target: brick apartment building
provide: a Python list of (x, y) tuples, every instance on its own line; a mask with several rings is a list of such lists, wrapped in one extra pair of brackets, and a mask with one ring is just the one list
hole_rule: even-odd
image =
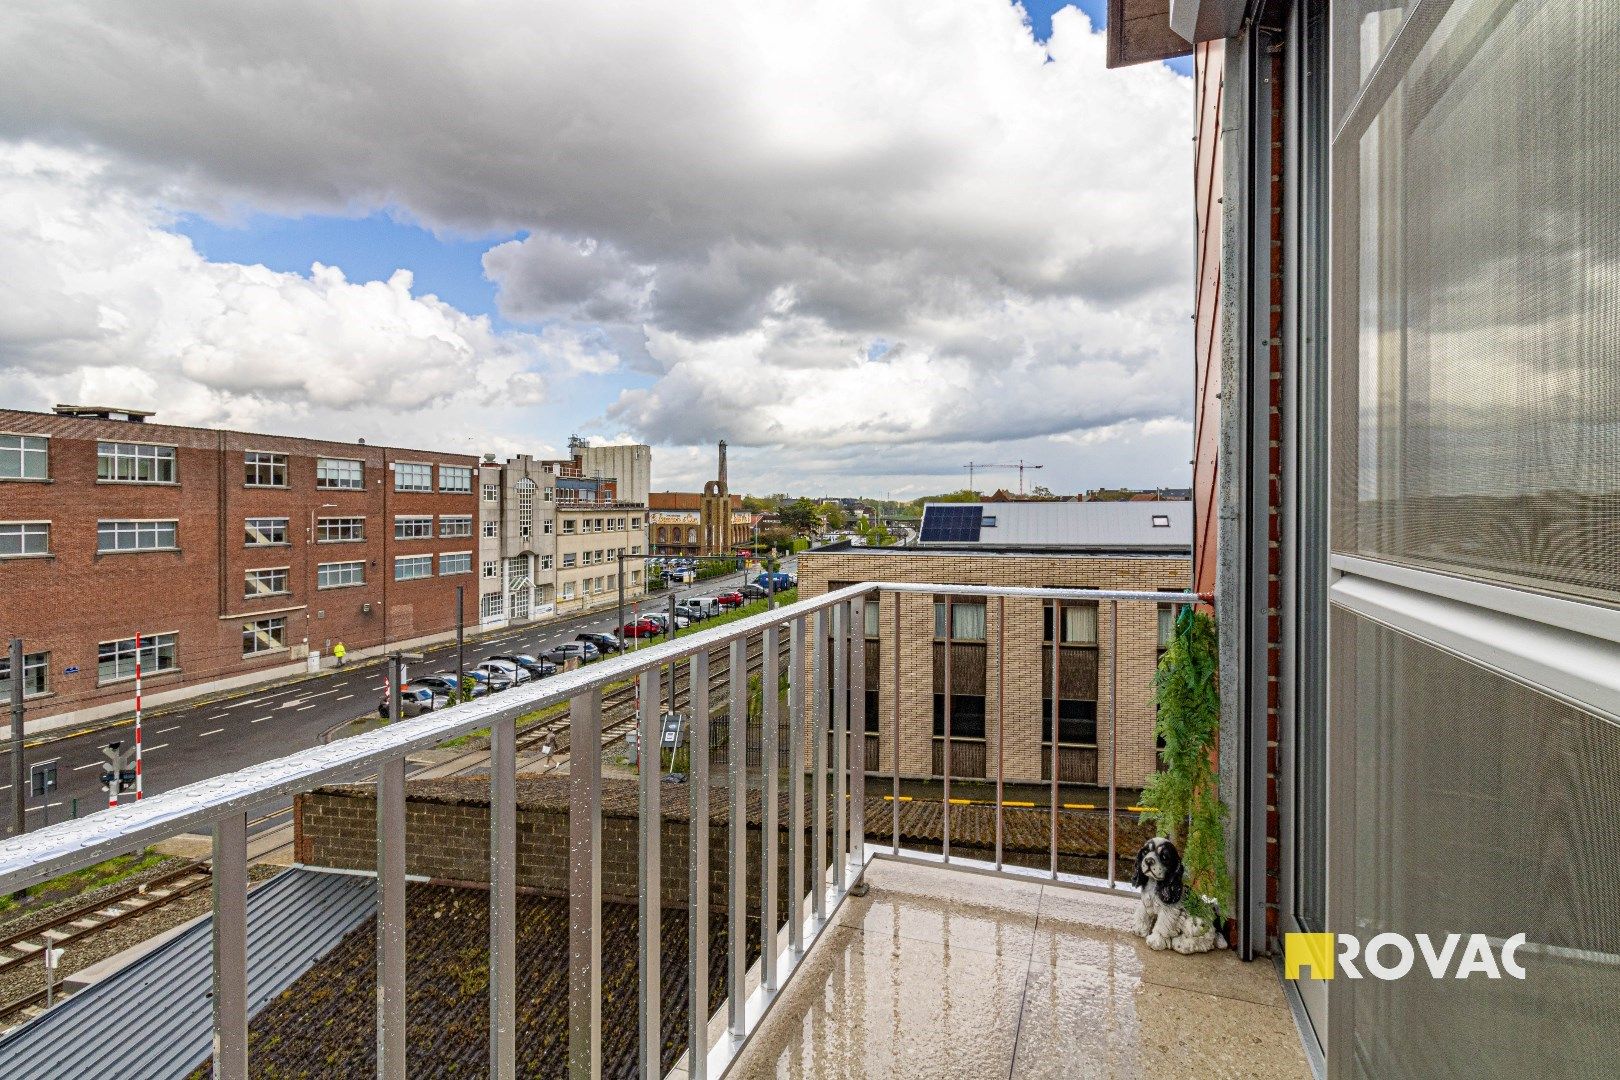
[[(998, 715), (1005, 718), (1004, 774), (1009, 783), (1050, 780), (1052, 618), (1049, 604), (1041, 600), (938, 596), (885, 594), (878, 605), (866, 605), (866, 694), (867, 768), (885, 774), (893, 769), (896, 601), (900, 628), (900, 774), (909, 777), (939, 777), (944, 772), (946, 647), (950, 649), (952, 777), (993, 779)], [(802, 553), (798, 561), (800, 596), (809, 597), (862, 581), (1099, 589), (1184, 591), (1190, 582), (1191, 503), (1066, 503), (949, 504), (949, 513), (974, 516), (973, 540), (937, 540), (931, 517), (936, 504), (926, 507), (921, 545), (883, 548), (838, 546)], [(1064, 606), (1059, 661), (1059, 780), (1074, 783), (1106, 783), (1111, 750), (1109, 709), (1113, 630), (1111, 604), (1086, 603), (1082, 594)], [(1118, 784), (1139, 787), (1157, 767), (1152, 678), (1173, 621), (1174, 607), (1121, 606), (1118, 629)], [(1005, 670), (1005, 700), (1000, 700), (1000, 671)]]
[(127, 711), (132, 703), (136, 634), (140, 633), (144, 696), (149, 705), (305, 670), (343, 641), (350, 657), (454, 634), (457, 584), (466, 586), (466, 620), (476, 625), (477, 459), (466, 455), (157, 424), (141, 411), (59, 405), (54, 414), (0, 409), (0, 634), (24, 638), (28, 720), (82, 721)]

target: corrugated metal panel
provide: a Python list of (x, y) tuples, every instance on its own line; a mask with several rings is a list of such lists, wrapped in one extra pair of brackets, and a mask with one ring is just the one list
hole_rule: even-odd
[[(1185, 501), (1154, 502), (1020, 502), (981, 504), (927, 504), (924, 515), (933, 505), (970, 508), (976, 505), (985, 517), (978, 542), (938, 545), (962, 548), (1069, 548), (1115, 550), (1189, 551), (1192, 543), (1192, 503)], [(1168, 519), (1168, 526), (1155, 527), (1154, 518)]]
[[(211, 1054), (211, 919), (204, 918), (164, 945), (0, 1039), (0, 1076), (81, 1077), (179, 1077), (197, 1067)], [(248, 896), (249, 1015), (274, 999), (374, 911), (375, 879), (292, 869), (253, 889)]]

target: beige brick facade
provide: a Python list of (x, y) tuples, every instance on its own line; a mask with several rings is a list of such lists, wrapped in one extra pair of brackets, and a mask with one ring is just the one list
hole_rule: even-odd
[[(1188, 588), (1191, 561), (1186, 557), (917, 552), (893, 550), (804, 553), (799, 558), (799, 596), (809, 598), (846, 584), (871, 581), (972, 585), (1180, 591)], [(1152, 681), (1158, 658), (1158, 604), (1121, 604), (1115, 644), (1112, 604), (1098, 604), (1096, 649), (1063, 646), (1064, 699), (1083, 694), (1066, 687), (1090, 684), (1088, 671), (1095, 657), (1096, 746), (1062, 747), (1065, 765), (1106, 785), (1113, 750), (1110, 708), (1113, 671), (1118, 668), (1118, 783), (1138, 788), (1156, 767)], [(983, 693), (985, 710), (983, 756), (985, 778), (995, 777), (998, 744), (1007, 782), (1041, 781), (1048, 778), (1041, 711), (1051, 677), (1042, 600), (992, 597), (986, 603), (984, 645), (953, 645), (963, 659), (982, 647), (984, 680), (964, 688), (961, 671), (952, 675), (958, 692)], [(908, 777), (936, 776), (933, 694), (944, 686), (935, 666), (933, 597), (920, 594), (884, 594), (879, 601), (876, 677), (878, 696), (878, 772), (893, 771), (897, 692), (900, 718), (900, 773)], [(953, 739), (953, 775), (971, 774), (980, 752), (974, 740)], [(897, 688), (895, 645), (898, 600), (899, 649)], [(998, 742), (999, 725), (1005, 724), (1006, 739)]]

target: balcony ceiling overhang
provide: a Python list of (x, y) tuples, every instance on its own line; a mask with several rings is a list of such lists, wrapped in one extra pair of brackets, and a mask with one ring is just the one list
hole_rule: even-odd
[(1238, 31), (1248, 6), (1248, 0), (1109, 0), (1107, 16), (1107, 67), (1113, 68), (1157, 61), (1190, 54), (1195, 43), (1229, 37)]

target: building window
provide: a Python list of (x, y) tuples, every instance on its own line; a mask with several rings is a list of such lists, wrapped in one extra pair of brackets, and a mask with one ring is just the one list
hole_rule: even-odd
[(155, 446), (131, 443), (101, 442), (97, 444), (97, 477), (99, 481), (141, 483), (177, 483), (176, 460), (176, 448), (171, 446)]
[(460, 553), (444, 553), (439, 556), (439, 572), (440, 576), (463, 574), (471, 573), (472, 565), (472, 557), (470, 551)]
[[(25, 698), (42, 695), (48, 692), (49, 653), (45, 652), (24, 654), (22, 668), (23, 694)], [(9, 655), (0, 657), (0, 701), (9, 701), (11, 694), (11, 676)]]
[[(98, 682), (103, 683), (134, 677), (136, 669), (136, 638), (100, 643), (98, 647)], [(177, 670), (177, 634), (143, 635), (140, 647), (140, 665), (143, 676)]]
[(641, 527), (641, 520), (638, 515), (630, 519), (630, 528), (635, 531)]
[(575, 598), (576, 587), (574, 582), (565, 582), (562, 587), (561, 599), (566, 600), (570, 600)]
[(247, 518), (245, 522), (245, 546), (251, 547), (260, 546), (282, 545), (287, 543), (288, 518)]
[(527, 538), (532, 535), (535, 483), (526, 477), (519, 480), (516, 486), (518, 510), (517, 517), (520, 538)]
[[(1063, 610), (1063, 634), (1062, 643), (1066, 645), (1095, 645), (1097, 641), (1098, 615), (1096, 606), (1089, 604), (1065, 606)], [(1044, 611), (1044, 621), (1043, 640), (1050, 642), (1052, 638), (1052, 608), (1048, 605)]]
[(562, 568), (572, 568), (576, 566), (576, 555), (573, 553), (565, 553), (562, 557), (561, 564)]
[(323, 543), (352, 542), (363, 541), (365, 537), (365, 517), (360, 517), (318, 518), (317, 529), (317, 541)]
[[(956, 641), (985, 641), (986, 609), (983, 602), (955, 601), (950, 604), (952, 626), (949, 639)], [(935, 601), (935, 639), (945, 639), (946, 602)], [(872, 625), (869, 616), (868, 625)]]
[(403, 581), (431, 577), (433, 557), (429, 555), (399, 557), (395, 559), (395, 581)]
[(981, 528), (991, 528), (996, 527), (997, 521), (996, 516), (992, 515), (983, 515), (980, 522)]
[(483, 594), (480, 601), (481, 609), (481, 616), (486, 618), (502, 616), (504, 609), (504, 595), (500, 593)]
[(488, 579), (496, 578), (499, 572), (498, 567), (498, 562), (495, 560), (487, 560), (482, 562), (482, 577)]
[(498, 535), (498, 522), (491, 520), (483, 522), (482, 529), (482, 535), (486, 538), (496, 538)]
[(540, 555), (540, 570), (551, 570), (553, 567), (553, 556), (549, 555)]
[(482, 499), (487, 502), (493, 502), (498, 501), (499, 493), (499, 486), (496, 484), (489, 484), (487, 483), (482, 485)]
[(0, 435), (0, 480), (48, 480), (48, 439), (43, 437), (19, 435)]
[(253, 599), (266, 596), (286, 594), (290, 591), (288, 567), (247, 570), (245, 576), (244, 599)]
[[(985, 699), (984, 695), (962, 694), (952, 694), (951, 699), (951, 736), (953, 740), (960, 738), (981, 739), (985, 737)], [(935, 693), (933, 697), (933, 735), (943, 739), (945, 732), (944, 694)]]
[[(868, 639), (875, 639), (879, 637), (879, 617), (880, 611), (878, 602), (869, 600), (864, 606), (864, 637)], [(936, 603), (936, 636), (942, 615)]]
[(358, 460), (318, 458), (316, 470), (316, 487), (323, 489), (348, 489), (359, 490), (364, 488), (363, 469), (363, 462)]
[(631, 555), (638, 556), (642, 554), (642, 547), (639, 545), (633, 545), (631, 548)]
[(606, 586), (608, 590), (614, 590), (617, 586), (617, 575), (608, 575), (606, 579)]
[(1175, 624), (1184, 605), (1174, 604), (1160, 604), (1157, 610), (1157, 647), (1160, 653), (1168, 648), (1174, 635)]
[(573, 519), (564, 519), (562, 523), (562, 534), (568, 535), (576, 533), (576, 521)]
[(365, 561), (360, 561), (343, 562), (319, 564), (317, 568), (317, 588), (326, 589), (365, 585)]
[[(1059, 711), (1059, 732), (1061, 743), (1068, 745), (1095, 746), (1097, 741), (1096, 702), (1087, 700), (1061, 699)], [(1042, 703), (1042, 743), (1051, 743), (1051, 698), (1046, 696)]]
[(283, 454), (250, 451), (244, 454), (244, 486), (255, 487), (287, 487), (287, 456)]
[(471, 515), (459, 516), (441, 515), (439, 521), (439, 537), (444, 538), (472, 537), (472, 519)]
[(98, 521), (98, 553), (112, 552), (173, 549), (177, 547), (177, 521)]
[(555, 496), (555, 489), (551, 487), (544, 488), (543, 497), (544, 501), (550, 502), (554, 500)]
[(17, 522), (13, 523), (0, 523), (0, 558), (49, 554), (50, 522)]
[(552, 519), (548, 518), (542, 521), (542, 533), (545, 535), (552, 535), (554, 526)]
[(433, 518), (429, 516), (395, 516), (395, 540), (431, 539), (433, 535)]
[(472, 484), (472, 468), (464, 466), (439, 465), (439, 491), (447, 493), (471, 493), (473, 489)]
[(242, 652), (245, 657), (282, 650), (286, 648), (286, 620), (283, 616), (252, 621), (243, 624), (242, 637)]
[(632, 570), (630, 574), (630, 582), (631, 586), (638, 586), (641, 584), (642, 572), (639, 570)]
[(432, 492), (432, 468), (430, 464), (418, 463), (394, 462), (395, 486), (396, 492)]

